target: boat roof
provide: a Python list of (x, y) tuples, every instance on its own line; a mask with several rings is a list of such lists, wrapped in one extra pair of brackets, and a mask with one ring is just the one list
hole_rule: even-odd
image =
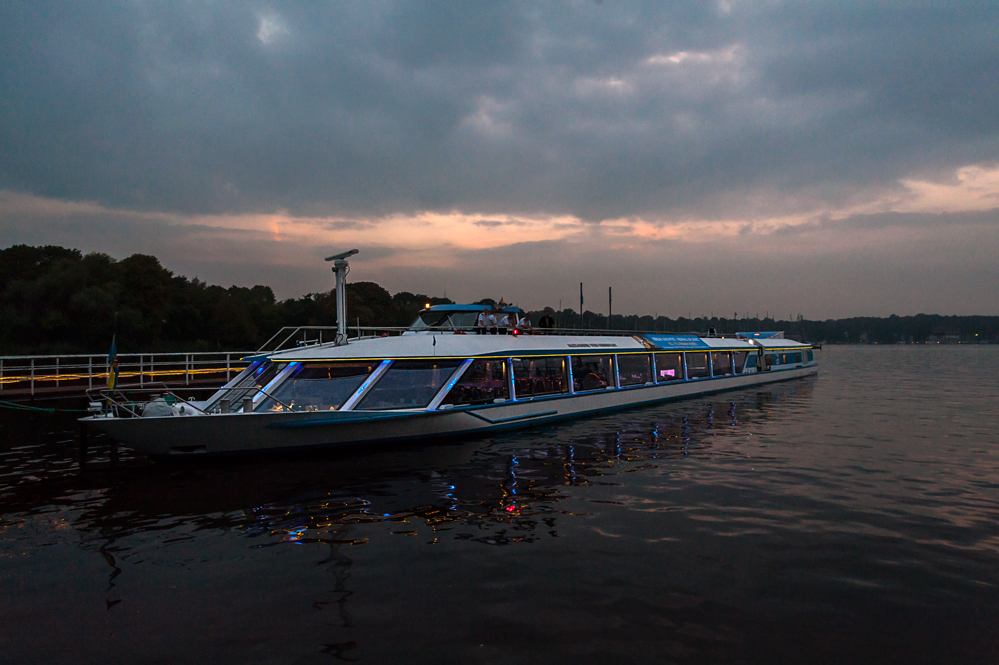
[(429, 331), (398, 336), (355, 339), (344, 345), (326, 344), (310, 346), (247, 358), (251, 360), (268, 359), (275, 362), (312, 362), (342, 360), (502, 357), (526, 357), (556, 355), (595, 355), (618, 353), (733, 350), (754, 351), (760, 346), (766, 349), (809, 348), (809, 345), (784, 339), (744, 340), (731, 337), (702, 337), (692, 334), (588, 335), (484, 335)]
[(780, 350), (787, 349), (796, 350), (812, 348), (811, 344), (799, 342), (794, 340), (779, 338), (773, 338), (769, 339), (755, 339), (752, 341), (767, 350)]
[(751, 339), (784, 338), (784, 331), (753, 331), (751, 332), (741, 332), (735, 333), (736, 337)]
[(420, 333), (389, 337), (360, 339), (341, 346), (330, 344), (312, 346), (269, 355), (269, 359), (276, 362), (356, 359), (510, 357), (531, 356), (630, 351), (642, 351), (647, 348), (635, 338), (622, 336), (554, 336), (532, 335), (489, 335), (441, 333)]

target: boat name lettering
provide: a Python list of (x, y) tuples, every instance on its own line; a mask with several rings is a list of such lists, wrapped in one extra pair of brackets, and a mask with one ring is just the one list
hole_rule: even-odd
[(660, 349), (702, 349), (706, 350), (711, 348), (705, 342), (695, 335), (658, 335), (654, 334), (644, 336), (647, 341)]
[(571, 348), (592, 347), (615, 347), (619, 346), (615, 343), (568, 343), (567, 346)]

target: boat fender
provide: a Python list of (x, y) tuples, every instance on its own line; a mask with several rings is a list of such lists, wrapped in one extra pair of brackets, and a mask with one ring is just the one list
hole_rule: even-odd
[(142, 417), (155, 417), (172, 415), (172, 409), (166, 398), (161, 396), (157, 396), (143, 407), (141, 414)]
[(190, 416), (203, 415), (203, 413), (189, 404), (182, 403), (173, 406), (171, 410), (173, 416)]

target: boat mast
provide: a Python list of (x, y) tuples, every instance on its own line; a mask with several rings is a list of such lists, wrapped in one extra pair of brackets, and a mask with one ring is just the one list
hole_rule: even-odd
[(346, 324), (346, 298), (345, 294), (346, 278), (349, 268), (347, 258), (358, 253), (359, 249), (353, 249), (326, 258), (325, 260), (334, 262), (332, 270), (335, 276), (336, 305), (337, 309), (337, 333), (335, 339), (335, 345), (347, 345)]

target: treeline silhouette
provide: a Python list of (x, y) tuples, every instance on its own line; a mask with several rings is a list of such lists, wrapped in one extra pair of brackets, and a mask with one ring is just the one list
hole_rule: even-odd
[[(282, 327), (304, 325), (333, 326), (336, 322), (335, 296), (332, 292), (312, 293), (278, 302), (269, 286), (225, 288), (175, 274), (163, 267), (155, 256), (136, 254), (119, 261), (103, 253), (82, 254), (79, 250), (53, 246), (35, 247), (19, 245), (0, 250), (0, 354), (91, 353), (107, 348), (114, 333), (120, 352), (255, 350)], [(607, 316), (586, 310), (582, 315), (570, 308), (554, 312), (558, 327), (675, 332), (718, 330), (719, 334), (759, 330), (784, 330), (789, 336), (814, 342), (839, 343), (957, 342), (998, 341), (999, 317), (918, 315), (910, 317), (868, 317), (820, 321), (714, 317), (678, 318), (626, 315)], [(448, 298), (403, 292), (393, 294), (373, 282), (347, 283), (348, 323), (366, 326), (408, 326), (426, 304), (452, 303)], [(536, 324), (541, 310), (530, 313)], [(493, 304), (487, 297), (478, 303)]]
[[(285, 325), (336, 325), (335, 295), (330, 292), (310, 294), (278, 302), (269, 286), (225, 288), (175, 274), (163, 267), (155, 256), (136, 254), (119, 261), (103, 253), (82, 254), (79, 250), (55, 246), (35, 247), (20, 245), (0, 250), (0, 354), (89, 353), (108, 348), (114, 333), (119, 352), (254, 350)], [(348, 315), (353, 323), (358, 317), (363, 325), (402, 326), (410, 324), (425, 304), (450, 303), (448, 299), (404, 292), (392, 295), (372, 281), (347, 284)]]

